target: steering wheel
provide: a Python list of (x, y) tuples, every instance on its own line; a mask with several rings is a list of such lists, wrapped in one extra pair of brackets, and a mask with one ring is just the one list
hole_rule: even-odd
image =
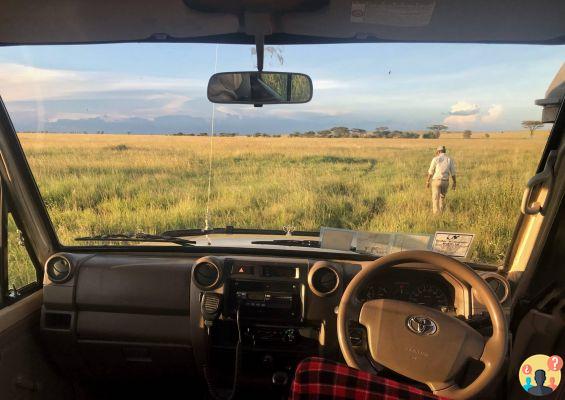
[[(343, 356), (350, 367), (373, 373), (383, 366), (413, 380), (426, 384), (436, 395), (451, 398), (468, 398), (479, 394), (497, 375), (503, 363), (507, 348), (507, 328), (502, 308), (491, 288), (473, 269), (454, 259), (440, 254), (427, 251), (405, 251), (391, 254), (380, 258), (367, 265), (352, 279), (342, 296), (337, 315), (337, 330), (339, 343)], [(408, 302), (389, 299), (371, 300), (363, 303), (359, 298), (359, 293), (368, 283), (397, 265), (414, 262), (430, 264), (441, 268), (458, 279), (471, 285), (487, 308), (494, 330), (490, 337), (484, 337), (463, 321), (433, 308)], [(465, 387), (460, 387), (454, 380), (461, 373), (469, 359), (481, 360), (485, 367), (474, 381)], [(368, 351), (357, 352), (350, 340), (351, 325), (359, 323), (366, 328)]]

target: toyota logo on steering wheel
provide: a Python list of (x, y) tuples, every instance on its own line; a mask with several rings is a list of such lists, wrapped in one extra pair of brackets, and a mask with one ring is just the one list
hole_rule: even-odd
[(407, 319), (406, 324), (409, 330), (416, 334), (421, 335), (432, 335), (436, 333), (438, 328), (436, 322), (430, 318), (422, 316), (412, 316)]

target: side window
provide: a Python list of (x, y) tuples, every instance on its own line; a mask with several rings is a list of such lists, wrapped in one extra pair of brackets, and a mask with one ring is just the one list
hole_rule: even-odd
[(28, 286), (38, 282), (37, 272), (29, 254), (25, 246), (24, 240), (20, 230), (18, 229), (11, 213), (8, 216), (8, 244), (7, 242), (8, 252), (7, 266), (8, 274), (8, 289), (12, 296), (16, 295)]
[(0, 307), (9, 304), (41, 287), (38, 274), (33, 261), (27, 249), (22, 235), (12, 215), (7, 208), (6, 193), (2, 184), (0, 187), (0, 292)]

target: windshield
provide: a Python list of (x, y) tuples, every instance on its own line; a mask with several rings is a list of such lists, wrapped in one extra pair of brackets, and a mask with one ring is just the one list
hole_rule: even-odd
[[(374, 233), (432, 235), (443, 232), (475, 234), (468, 258), (478, 262), (501, 263), (508, 248), (519, 211), (519, 205), (525, 182), (533, 174), (551, 126), (524, 127), (522, 121), (539, 120), (541, 111), (535, 104), (562, 63), (563, 47), (552, 46), (381, 44), (284, 46), (266, 48), (265, 70), (307, 73), (313, 80), (313, 97), (310, 103), (263, 106), (212, 104), (206, 98), (207, 79), (215, 72), (256, 69), (256, 57), (252, 46), (177, 44), (119, 44), (111, 45), (19, 47), (0, 49), (0, 89), (61, 244), (68, 245), (94, 244), (75, 240), (80, 237), (141, 232), (154, 235), (178, 229), (234, 226), (240, 228), (282, 229), (286, 226), (303, 231), (337, 228)], [(102, 244), (124, 245), (119, 241)]]

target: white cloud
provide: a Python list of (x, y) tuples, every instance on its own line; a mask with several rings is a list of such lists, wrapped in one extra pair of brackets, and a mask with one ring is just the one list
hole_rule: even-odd
[(2, 94), (5, 100), (9, 101), (28, 100), (38, 100), (55, 94), (60, 96), (68, 93), (69, 89), (68, 83), (77, 80), (78, 76), (73, 71), (55, 70), (38, 68), (19, 64), (9, 63), (2, 63), (0, 66), (2, 73), (0, 76), (0, 84), (2, 88)]
[(496, 104), (491, 105), (485, 113), (481, 114), (480, 111), (480, 107), (476, 104), (470, 103), (463, 101), (459, 101), (451, 106), (448, 117), (444, 118), (443, 123), (451, 129), (457, 130), (473, 128), (479, 123), (486, 124), (491, 124), (497, 121), (504, 111), (502, 105)]
[(503, 112), (503, 108), (502, 105), (497, 104), (493, 104), (487, 111), (487, 114), (481, 117), (481, 121), (485, 123), (492, 123), (498, 120), (500, 116), (501, 116)]
[(465, 101), (459, 101), (452, 105), (449, 114), (456, 116), (469, 116), (478, 114), (481, 110), (477, 104), (472, 104)]
[(64, 119), (67, 120), (75, 120), (95, 118), (100, 117), (100, 115), (98, 114), (89, 113), (71, 112), (63, 112), (55, 114), (48, 119), (48, 122), (53, 122)]
[(291, 106), (288, 108), (275, 108), (267, 110), (267, 114), (274, 117), (291, 118), (310, 115), (313, 116), (330, 116), (335, 117), (347, 115), (351, 114), (349, 110), (345, 110), (342, 108), (324, 107), (308, 106), (297, 108)]
[(449, 129), (454, 129), (454, 130), (471, 128), (470, 127), (477, 121), (480, 110), (479, 106), (477, 104), (471, 103), (464, 101), (458, 101), (450, 107), (449, 115), (445, 118), (444, 117), (443, 123), (449, 127)]
[(328, 80), (320, 79), (318, 80), (314, 80), (313, 83), (313, 87), (314, 91), (321, 90), (328, 90), (344, 88), (348, 87), (349, 85), (343, 81), (335, 80)]
[(443, 119), (443, 123), (449, 127), (449, 129), (455, 130), (466, 129), (472, 127), (477, 120), (477, 115), (451, 115)]
[(292, 106), (281, 106), (279, 107), (267, 105), (259, 109), (245, 105), (216, 105), (216, 114), (219, 118), (224, 117), (253, 118), (258, 116), (263, 117), (268, 117), (286, 119), (313, 118), (320, 117), (328, 117), (351, 116), (350, 112), (340, 108), (318, 107), (306, 106), (300, 107)]
[[(87, 71), (41, 68), (33, 66), (14, 63), (0, 63), (0, 86), (3, 98), (7, 103), (12, 116), (28, 120), (43, 121), (37, 123), (52, 122), (59, 120), (79, 120), (99, 117), (109, 121), (114, 121), (137, 116), (150, 119), (160, 116), (182, 114), (192, 114), (199, 112), (192, 107), (189, 111), (185, 104), (196, 97), (200, 92), (205, 93), (206, 82), (202, 80), (183, 78), (172, 78), (145, 74), (137, 75), (107, 71)], [(94, 101), (98, 99), (113, 99), (112, 106), (92, 107), (84, 106), (84, 100)], [(50, 106), (50, 102), (55, 100), (72, 100), (73, 107), (62, 105)]]
[(217, 104), (215, 107), (216, 116), (221, 118), (222, 117), (233, 117), (242, 118), (246, 114), (250, 114), (246, 109), (253, 106), (239, 106)]
[(131, 112), (131, 114), (142, 116), (148, 118), (165, 115), (173, 115), (186, 112), (185, 107), (185, 103), (191, 100), (193, 98), (184, 94), (166, 93), (147, 95), (142, 98), (149, 101), (156, 101), (162, 103), (161, 106), (150, 108), (139, 108)]
[(171, 78), (148, 75), (135, 75), (111, 72), (81, 71), (58, 69), (49, 69), (14, 63), (0, 63), (0, 69), (2, 73), (0, 77), (0, 85), (4, 99), (8, 101), (39, 101), (55, 99), (71, 99), (79, 95), (84, 98), (85, 94), (89, 97), (96, 93), (161, 90), (183, 92), (196, 89), (201, 90), (206, 87), (206, 82), (202, 80), (183, 78)]

